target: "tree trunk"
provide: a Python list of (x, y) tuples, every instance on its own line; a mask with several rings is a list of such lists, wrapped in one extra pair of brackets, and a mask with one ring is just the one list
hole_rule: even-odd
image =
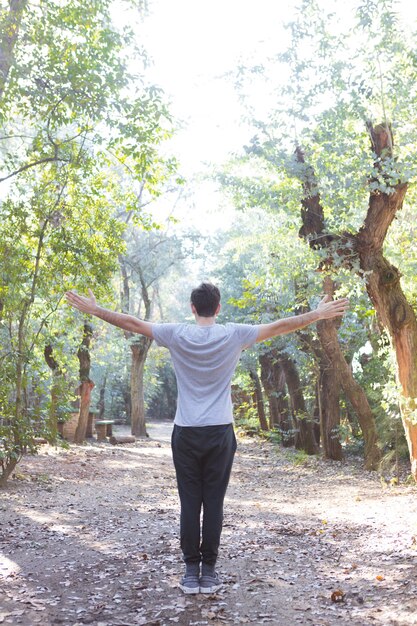
[(279, 426), (282, 439), (282, 443), (284, 447), (291, 447), (295, 445), (295, 436), (294, 425), (290, 411), (287, 395), (285, 373), (279, 360), (274, 364), (275, 378), (277, 382), (277, 400), (279, 415)]
[(319, 448), (321, 444), (321, 436), (320, 432), (321, 428), (321, 418), (322, 410), (321, 401), (321, 397), (320, 380), (317, 379), (315, 392), (316, 398), (314, 410), (314, 432), (315, 438)]
[[(130, 398), (130, 411), (131, 431), (132, 435), (139, 437), (147, 437), (148, 435), (146, 430), (143, 379), (145, 362), (152, 340), (144, 336), (135, 336), (131, 333), (125, 330), (125, 338), (130, 339), (131, 357)], [(130, 291), (129, 278), (124, 257), (120, 256), (119, 261), (122, 275), (123, 285), (123, 289), (121, 294), (122, 306), (122, 310), (128, 313), (130, 309)], [(145, 308), (145, 320), (149, 320), (151, 313), (151, 301), (149, 296), (148, 289), (141, 266), (135, 268), (138, 273), (141, 285), (141, 293)]]
[(103, 380), (102, 385), (99, 392), (99, 399), (97, 403), (98, 412), (97, 417), (97, 421), (103, 420), (103, 418), (105, 411), (105, 394), (107, 378), (108, 373), (106, 370)]
[(317, 328), (322, 345), (331, 362), (331, 367), (339, 372), (339, 378), (341, 385), (357, 416), (363, 435), (365, 446), (364, 456), (366, 469), (371, 470), (377, 469), (380, 459), (380, 452), (377, 442), (377, 434), (375, 420), (373, 413), (365, 393), (362, 388), (355, 380), (350, 366), (347, 362), (340, 348), (337, 338), (337, 332), (335, 327), (330, 325), (325, 326), (324, 321), (317, 322)]
[(283, 447), (289, 447), (294, 445), (294, 432), (292, 420), (289, 409), (287, 398), (285, 375), (280, 363), (280, 359), (281, 355), (275, 350), (271, 350), (270, 352), (262, 354), (259, 358), (261, 366), (261, 379), (268, 398), (270, 413), (270, 429), (279, 429), (281, 436)]
[(9, 0), (9, 10), (0, 23), (0, 99), (2, 98), (11, 67), (14, 61), (14, 48), (17, 40), (23, 12), (27, 4), (27, 0)]
[(289, 392), (293, 419), (296, 427), (295, 442), (295, 447), (304, 451), (308, 454), (314, 454), (318, 453), (318, 447), (314, 435), (314, 422), (308, 417), (300, 380), (297, 370), (293, 361), (288, 356), (282, 356), (280, 361), (285, 374), (286, 383)]
[(80, 444), (85, 440), (87, 428), (91, 397), (91, 392), (94, 386), (93, 382), (90, 378), (90, 354), (89, 349), (93, 330), (91, 324), (85, 321), (83, 329), (83, 338), (82, 343), (77, 353), (80, 366), (80, 385), (78, 389), (78, 393), (80, 397), (80, 403), (78, 423), (74, 438), (74, 443)]
[[(307, 329), (298, 333), (302, 345), (305, 352), (314, 354), (319, 369), (316, 387), (316, 406), (314, 412), (314, 431), (317, 445), (322, 444), (324, 457), (333, 460), (341, 460), (343, 456), (339, 437), (340, 415), (340, 401), (341, 387), (340, 376), (336, 364), (334, 364), (326, 353), (322, 344), (319, 331), (319, 341), (317, 341)], [(334, 320), (325, 320), (324, 325), (335, 325)], [(317, 415), (319, 423), (318, 430), (316, 421)]]
[(1, 462), (2, 469), (2, 473), (0, 477), (0, 488), (6, 488), (8, 480), (20, 460), (21, 456), (17, 457), (19, 458), (8, 459), (7, 462)]
[[(380, 193), (370, 198), (370, 208), (364, 225), (356, 236), (347, 234), (339, 238), (325, 232), (324, 214), (312, 167), (307, 166), (303, 185), (305, 196), (302, 202), (302, 214), (303, 224), (299, 234), (308, 240), (313, 249), (324, 247), (330, 251), (326, 264), (333, 264), (334, 255), (343, 260), (346, 267), (351, 268), (356, 249), (360, 260), (361, 271), (370, 272), (367, 289), (370, 295), (369, 284), (375, 282), (375, 266), (371, 261), (376, 246), (379, 250), (379, 255), (383, 260), (381, 249), (390, 222), (383, 213), (383, 201), (381, 205), (381, 196), (385, 196), (388, 204), (393, 212), (391, 221), (399, 207), (398, 203), (402, 201), (405, 191), (403, 186), (396, 201), (390, 196)], [(336, 327), (322, 320), (317, 325), (320, 341), (334, 368), (338, 370), (342, 387), (357, 415), (363, 434), (365, 445), (365, 465), (367, 469), (377, 469), (380, 458), (380, 451), (378, 447), (375, 419), (364, 391), (354, 379), (351, 369), (342, 352), (338, 341)], [(304, 163), (304, 155), (299, 147), (296, 152), (298, 162)], [(415, 435), (416, 473), (417, 471), (417, 425)], [(374, 301), (370, 296), (379, 315), (382, 307)], [(324, 290), (329, 292), (329, 283), (333, 282), (329, 278)], [(362, 261), (360, 249), (369, 264)], [(392, 271), (385, 274), (393, 277)], [(414, 338), (417, 345), (417, 332)], [(417, 383), (415, 390), (417, 396)]]
[(275, 379), (271, 353), (265, 353), (259, 356), (259, 361), (261, 368), (261, 378), (262, 384), (268, 399), (269, 411), (269, 427), (271, 430), (279, 426), (279, 411), (277, 393), (276, 383)]
[(339, 435), (340, 421), (340, 380), (339, 373), (328, 358), (326, 366), (321, 362), (320, 373), (320, 383), (319, 387), (320, 399), (320, 436), (323, 449), (324, 457), (333, 460), (343, 460), (343, 453)]
[[(338, 321), (332, 320), (321, 320), (317, 325), (317, 330), (320, 342), (329, 360), (329, 364), (332, 370), (338, 373), (338, 378), (347, 398), (350, 402), (356, 413), (363, 434), (365, 445), (364, 456), (366, 469), (375, 471), (378, 467), (380, 459), (380, 451), (377, 444), (377, 434), (375, 420), (373, 413), (365, 393), (362, 388), (354, 379), (351, 367), (347, 362), (343, 354), (338, 340), (337, 331)], [(333, 296), (335, 286), (333, 281), (329, 277), (324, 280), (324, 292)]]
[(131, 434), (138, 437), (147, 437), (148, 435), (146, 430), (145, 415), (143, 377), (144, 373), (144, 367), (148, 351), (151, 344), (152, 340), (144, 336), (142, 336), (130, 344), (132, 357), (131, 364)]
[(52, 383), (50, 392), (51, 398), (47, 424), (49, 435), (49, 442), (52, 443), (56, 442), (58, 434), (57, 419), (57, 413), (59, 397), (60, 380), (63, 375), (58, 363), (53, 356), (53, 347), (49, 344), (44, 347), (44, 357), (46, 362), (52, 373)]
[[(398, 378), (402, 395), (400, 406), (402, 420), (409, 451), (412, 475), (417, 483), (417, 422), (415, 418), (417, 407), (417, 320), (413, 309), (407, 301), (400, 284), (400, 272), (384, 258), (381, 251), (376, 249), (376, 245), (372, 232), (372, 226), (377, 220), (376, 214), (373, 220), (359, 232), (357, 239), (357, 247), (362, 269), (366, 272), (370, 272), (367, 276), (367, 292), (383, 325), (388, 331), (396, 356)], [(389, 212), (393, 210), (394, 197), (384, 195), (385, 204), (380, 207), (382, 211)], [(401, 207), (405, 191), (404, 186), (395, 193), (397, 206), (397, 210)]]
[(264, 431), (268, 431), (268, 425), (266, 417), (263, 397), (262, 390), (259, 377), (256, 371), (251, 370), (249, 373), (251, 379), (254, 385), (254, 397), (261, 429)]

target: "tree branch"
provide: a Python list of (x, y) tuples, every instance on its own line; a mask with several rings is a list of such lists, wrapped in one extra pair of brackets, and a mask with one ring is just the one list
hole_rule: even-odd
[[(400, 182), (392, 188), (394, 189), (392, 193), (386, 193), (376, 190), (370, 193), (368, 211), (364, 222), (357, 235), (359, 246), (366, 246), (376, 251), (381, 251), (389, 228), (398, 210), (402, 208), (403, 201), (409, 184)], [(374, 126), (368, 119), (366, 125), (370, 137), (372, 150), (376, 156), (374, 164), (375, 170), (380, 174), (375, 178), (376, 182), (387, 178), (383, 168), (384, 160), (393, 158), (393, 148), (394, 144), (391, 125), (385, 122)], [(391, 186), (391, 180), (386, 183)]]
[(44, 163), (64, 161), (69, 162), (69, 161), (64, 159), (60, 159), (56, 154), (54, 157), (48, 157), (32, 162), (21, 167), (16, 170), (8, 175), (4, 177), (0, 178), (0, 183), (17, 175), (31, 168)]

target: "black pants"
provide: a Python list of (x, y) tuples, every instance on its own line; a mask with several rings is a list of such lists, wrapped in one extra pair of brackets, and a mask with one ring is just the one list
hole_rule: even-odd
[[(172, 435), (172, 448), (181, 505), (180, 530), (181, 547), (185, 563), (198, 563), (202, 560), (206, 565), (215, 565), (217, 558), (223, 519), (223, 503), (230, 476), (234, 456), (236, 449), (236, 440), (232, 424), (198, 427), (182, 427), (175, 425)], [(200, 515), (203, 506), (202, 540), (200, 545)]]

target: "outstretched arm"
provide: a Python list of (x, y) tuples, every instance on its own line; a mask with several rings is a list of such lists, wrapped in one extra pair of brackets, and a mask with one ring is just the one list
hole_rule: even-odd
[(66, 297), (69, 304), (82, 312), (93, 315), (113, 325), (128, 331), (144, 335), (149, 338), (153, 338), (152, 329), (152, 324), (148, 322), (139, 319), (131, 315), (111, 311), (97, 305), (93, 292), (89, 289), (90, 297), (81, 296), (74, 291), (70, 291), (66, 292)]
[(323, 319), (329, 319), (342, 316), (346, 313), (349, 303), (348, 299), (344, 298), (333, 301), (330, 296), (326, 295), (320, 302), (318, 306), (315, 310), (309, 312), (286, 318), (281, 319), (271, 323), (259, 325), (259, 332), (257, 342), (263, 341), (279, 335), (286, 334), (297, 330)]

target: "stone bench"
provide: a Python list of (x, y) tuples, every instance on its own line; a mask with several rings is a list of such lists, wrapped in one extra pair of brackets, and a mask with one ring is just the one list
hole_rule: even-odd
[(115, 422), (112, 420), (100, 420), (95, 422), (95, 428), (97, 436), (97, 441), (106, 441), (108, 437), (112, 437), (112, 426)]

